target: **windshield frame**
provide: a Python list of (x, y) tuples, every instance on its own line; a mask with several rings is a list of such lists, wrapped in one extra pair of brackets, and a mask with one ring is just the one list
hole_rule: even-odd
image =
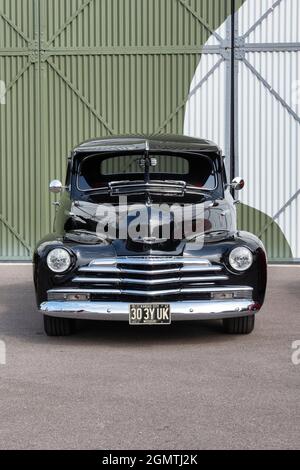
[[(197, 159), (204, 158), (208, 160), (212, 166), (214, 179), (214, 188), (196, 186), (188, 182), (186, 177), (189, 173), (178, 174), (156, 172), (160, 176), (159, 180), (150, 178), (154, 174), (149, 172), (149, 181), (155, 183), (156, 181), (159, 187), (159, 183), (174, 183), (174, 185), (181, 181), (186, 181), (186, 190), (201, 194), (202, 193), (211, 193), (217, 190), (220, 184), (218, 166), (215, 158), (210, 155), (199, 153), (171, 151), (165, 150), (155, 151), (149, 151), (149, 157), (157, 155), (161, 155), (179, 157), (189, 160), (193, 158)], [(142, 182), (145, 175), (145, 173), (131, 173), (131, 175), (136, 175), (137, 179), (126, 179), (126, 173), (120, 174), (105, 175), (106, 178), (111, 177), (107, 183), (105, 180), (105, 185), (94, 188), (85, 189), (80, 187), (79, 183), (80, 171), (82, 164), (88, 159), (103, 156), (103, 160), (107, 159), (111, 156), (112, 158), (125, 155), (133, 155), (141, 156), (141, 150), (127, 152), (106, 152), (102, 154), (98, 152), (86, 155), (81, 158), (77, 158), (74, 163), (73, 172), (76, 176), (75, 180), (76, 190), (81, 193), (86, 194), (93, 194), (105, 192), (109, 192), (111, 182), (122, 182), (124, 186), (128, 180), (128, 185), (132, 185), (135, 182)], [(166, 178), (162, 180), (162, 178), (165, 173)], [(172, 179), (173, 174), (177, 179)], [(118, 178), (123, 175), (122, 179)]]

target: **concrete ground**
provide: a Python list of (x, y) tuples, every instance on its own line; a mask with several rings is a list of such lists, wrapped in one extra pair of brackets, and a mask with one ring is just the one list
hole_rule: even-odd
[(177, 323), (169, 327), (130, 327), (126, 324), (86, 322), (76, 336), (64, 338), (47, 338), (43, 332), (42, 319), (36, 309), (31, 274), (32, 266), (0, 265), (0, 339), (6, 344), (6, 365), (0, 365), (0, 449), (196, 449), (219, 448), (295, 449), (300, 447), (300, 366), (292, 363), (292, 342), (300, 339), (300, 267), (270, 267), (267, 299), (263, 310), (258, 314), (255, 331), (249, 336), (230, 336), (223, 334), (218, 322)]

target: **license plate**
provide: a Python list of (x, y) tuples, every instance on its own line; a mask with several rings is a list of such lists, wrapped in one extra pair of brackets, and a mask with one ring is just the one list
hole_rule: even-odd
[(170, 304), (131, 304), (129, 310), (129, 324), (135, 325), (138, 324), (171, 324), (171, 319)]

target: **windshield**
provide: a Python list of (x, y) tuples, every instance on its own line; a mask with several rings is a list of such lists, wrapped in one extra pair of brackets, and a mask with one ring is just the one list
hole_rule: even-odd
[[(131, 154), (114, 155), (104, 156), (100, 154), (85, 157), (81, 162), (78, 169), (77, 186), (80, 191), (91, 191), (107, 188), (111, 183), (120, 182), (126, 186), (126, 182), (132, 186), (132, 182), (143, 182), (145, 174), (145, 155), (141, 154)], [(165, 182), (170, 184), (179, 182), (183, 182), (201, 190), (214, 190), (216, 186), (215, 166), (213, 161), (210, 157), (195, 155), (182, 156), (167, 154), (158, 154), (150, 151), (149, 156), (150, 165), (149, 170), (149, 182), (159, 181), (161, 183)]]

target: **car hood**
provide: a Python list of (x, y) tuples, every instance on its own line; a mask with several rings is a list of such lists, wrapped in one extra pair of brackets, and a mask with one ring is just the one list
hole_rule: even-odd
[(233, 226), (231, 214), (228, 205), (223, 201), (208, 201), (198, 205), (179, 204), (173, 205), (170, 212), (170, 206), (166, 204), (159, 206), (144, 203), (124, 205), (107, 205), (81, 201), (73, 201), (70, 210), (66, 212), (65, 229), (64, 239), (84, 244), (111, 243), (118, 249), (125, 245), (135, 251), (155, 250), (159, 248), (163, 251), (170, 250), (176, 252), (188, 243), (192, 242), (195, 238), (205, 238), (206, 243), (225, 239), (232, 236)]

